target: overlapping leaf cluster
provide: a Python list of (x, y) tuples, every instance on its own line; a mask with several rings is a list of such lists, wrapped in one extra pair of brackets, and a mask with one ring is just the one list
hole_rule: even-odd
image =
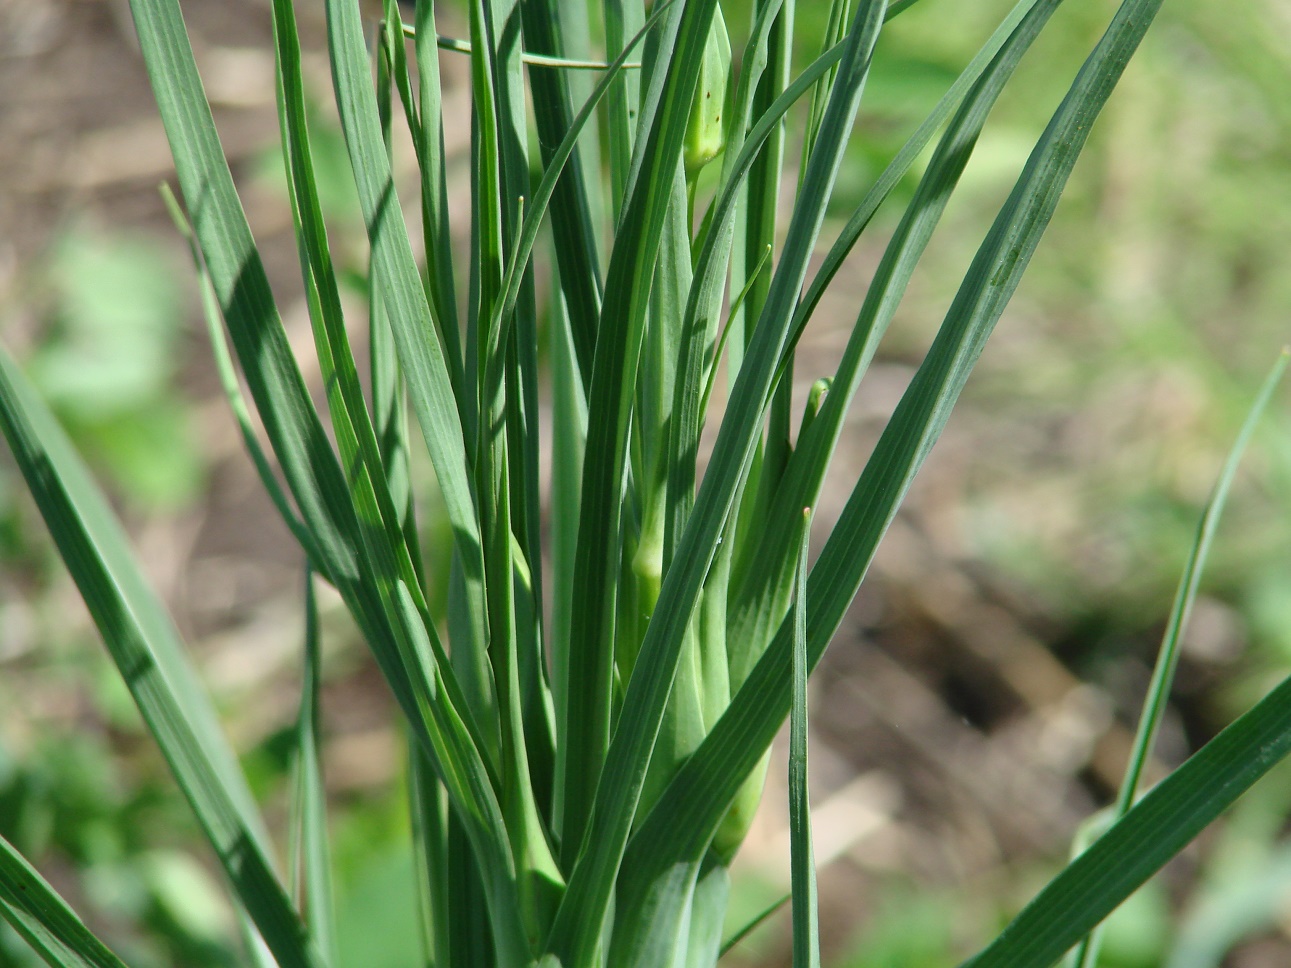
[[(1021, 0), (860, 202), (813, 275), (811, 265), (884, 24), (916, 1), (836, 0), (809, 67), (793, 72), (794, 0), (758, 0), (734, 58), (718, 0), (606, 0), (597, 16), (558, 0), (470, 0), (470, 55), (473, 111), (471, 225), (450, 225), (435, 5), (419, 0), (409, 26), (392, 0), (375, 41), (376, 85), (357, 3), (327, 0), (328, 43), (337, 105), (370, 244), (369, 379), (357, 372), (314, 178), (295, 16), (290, 0), (273, 0), (278, 96), (289, 195), (328, 413), (316, 410), (292, 353), (211, 119), (176, 0), (131, 0), (141, 45), (175, 158), (180, 194), (224, 383), (260, 474), (316, 574), (338, 590), (394, 693), (410, 731), (413, 825), (427, 962), (444, 966), (708, 965), (718, 959), (730, 864), (758, 802), (769, 744), (795, 703), (795, 768), (805, 765), (804, 684), (857, 591), (877, 547), (1030, 260), (1089, 132), (1161, 1), (1125, 0), (1071, 86), (979, 249), (938, 334), (808, 573), (807, 526), (853, 397), (1000, 93), (1061, 0)], [(110, 650), (224, 866), (255, 963), (313, 967), (335, 963), (317, 734), (318, 648), (310, 624), (290, 876), (283, 878), (249, 792), (162, 608), (140, 579), (112, 516), (50, 418), (7, 359), (0, 370), (0, 417), (17, 459)], [(1268, 701), (1124, 817), (972, 964), (1048, 966), (1288, 748), (1286, 705)], [(793, 352), (826, 288), (888, 194), (930, 145), (931, 157), (877, 267), (835, 374), (817, 384), (801, 416), (792, 411)], [(117, 964), (23, 861), (0, 854), (0, 909), (52, 964)], [(426, 447), (453, 531), (452, 561), (428, 561), (421, 550), (409, 453)], [(407, 125), (416, 154), (424, 264), (417, 264), (388, 148), (394, 124)], [(795, 858), (797, 960), (815, 963), (810, 856)], [(807, 847), (804, 771), (795, 771), (795, 845)], [(784, 157), (801, 151), (801, 176), (782, 220)], [(448, 588), (444, 629), (428, 605), (430, 587)], [(699, 439), (707, 421), (717, 428), (712, 455), (699, 466)], [(532, 259), (544, 223), (555, 245), (549, 264)], [(583, 49), (595, 18), (606, 65)], [(724, 407), (710, 406), (719, 371), (730, 385)], [(261, 450), (249, 411), (257, 413), (272, 454)], [(538, 418), (544, 393), (552, 401), (550, 430)], [(529, 157), (531, 104), (540, 156)]]

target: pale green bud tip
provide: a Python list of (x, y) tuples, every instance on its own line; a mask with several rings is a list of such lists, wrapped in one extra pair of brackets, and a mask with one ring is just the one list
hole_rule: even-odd
[(721, 153), (725, 145), (725, 113), (731, 61), (729, 38), (720, 7), (715, 10), (702, 61), (699, 79), (689, 117), (684, 150), (684, 163), (688, 177), (692, 176)]

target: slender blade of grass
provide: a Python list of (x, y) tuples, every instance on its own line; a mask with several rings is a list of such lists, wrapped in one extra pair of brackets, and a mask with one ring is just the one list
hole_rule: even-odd
[(465, 377), (455, 282), (452, 260), (452, 239), (448, 205), (442, 98), (433, 0), (417, 0), (415, 11), (416, 40), (415, 44), (418, 84), (418, 166), (421, 179), (422, 225), (427, 264), (427, 290), (433, 318), (437, 321), (457, 399), (460, 418), (469, 440), (476, 434), (474, 398)]
[[(337, 444), (343, 464), (349, 471), (349, 485), (369, 558), (380, 558), (420, 595), (420, 582), (414, 562), (415, 543), (410, 545), (402, 511), (391, 495), (376, 431), (368, 411), (345, 324), (315, 181), (304, 108), (304, 89), (294, 11), (290, 0), (273, 0), (279, 111), (289, 197), (299, 242), (302, 271), (318, 357)], [(374, 295), (374, 318), (380, 326), (385, 302)], [(422, 612), (428, 612), (423, 599), (418, 605)]]
[[(332, 409), (338, 443), (352, 474), (350, 484), (360, 520), (366, 570), (381, 599), (382, 614), (394, 618), (393, 635), (370, 640), (395, 691), (411, 690), (414, 723), (444, 776), (454, 799), (473, 819), (467, 826), (490, 880), (490, 902), (495, 928), (503, 938), (515, 913), (510, 899), (516, 883), (507, 877), (511, 865), (504, 860), (508, 848), (507, 823), (498, 810), (494, 784), (481, 757), (489, 737), (480, 733), (454, 677), (428, 611), (400, 522), (386, 483), (375, 434), (364, 403), (344, 330), (321, 229), (321, 216), (312, 182), (299, 90), (286, 86), (300, 79), (289, 5), (279, 1), (276, 12), (280, 19), (279, 42), (284, 90), (284, 139), (288, 146), (288, 168), (307, 258), (307, 278), (323, 333), (316, 342), (328, 385), (337, 394)], [(375, 284), (384, 318), (392, 322), (399, 303), (385, 286)], [(381, 247), (373, 240), (372, 269), (379, 279), (384, 271)], [(378, 147), (388, 169), (389, 160), (378, 123)], [(338, 90), (343, 89), (344, 70), (337, 68)], [(513, 936), (501, 946), (519, 948)], [(334, 44), (340, 43), (340, 28), (332, 32)], [(369, 89), (369, 107), (377, 107)], [(509, 591), (508, 579), (497, 584)]]
[(86, 927), (68, 905), (4, 837), (0, 835), (0, 914), (29, 945), (53, 968), (126, 968), (125, 964), (93, 934)]
[(1023, 910), (988, 947), (963, 964), (962, 968), (1047, 968), (1110, 913), (1291, 750), (1291, 680), (1286, 680), (1146, 795), (1128, 813), (1057, 876)]
[(128, 541), (59, 426), (6, 354), (0, 353), (0, 421), (12, 451), (67, 566), (114, 661), (239, 898), (281, 966), (323, 966), (327, 961), (310, 941), (271, 865), (267, 838), (236, 758), (223, 738), (213, 712), (166, 613), (146, 585), (128, 549)]
[[(1166, 711), (1180, 654), (1180, 642), (1198, 592), (1202, 573), (1234, 478), (1243, 455), (1275, 390), (1285, 374), (1291, 351), (1284, 349), (1266, 377), (1225, 460), (1202, 515), (1173, 602), (1141, 713), (1125, 774), (1112, 810), (1112, 820), (1124, 817), (1135, 801), (1144, 770)], [(1099, 934), (1096, 930), (1085, 938), (1075, 952), (1071, 963), (1079, 968), (1095, 968), (1098, 958)]]
[(291, 352), (214, 127), (176, 0), (132, 0), (131, 5), (143, 54), (175, 159), (179, 182), (205, 262), (251, 394), (304, 525), (314, 537), (318, 569), (341, 589), (358, 586), (353, 537), (356, 526), (343, 479)]
[[(733, 238), (730, 275), (730, 290), (748, 290), (738, 308), (733, 303), (723, 335), (729, 347), (728, 372), (733, 380), (743, 361), (753, 325), (760, 316), (769, 292), (771, 275), (758, 273), (759, 252), (772, 252), (777, 241), (777, 226), (785, 144), (785, 123), (774, 125), (765, 144), (758, 153), (745, 181)], [(724, 577), (727, 585), (738, 581), (738, 553), (750, 529), (756, 530), (780, 476), (790, 447), (789, 436), (792, 383), (784, 380), (774, 393), (765, 443), (755, 454), (734, 523), (727, 528), (732, 540), (724, 544), (722, 569), (714, 572), (713, 578)], [(764, 115), (789, 84), (796, 3), (765, 3), (759, 14), (769, 16), (778, 5), (765, 42), (768, 67), (757, 80), (752, 106), (754, 116)], [(815, 108), (823, 112), (825, 100), (819, 97), (825, 79), (832, 76), (837, 66), (829, 68), (813, 86), (813, 121), (820, 121)], [(841, 21), (836, 32), (827, 30), (821, 53), (839, 44), (847, 24)], [(680, 527), (689, 503), (674, 509)], [(761, 787), (763, 776), (750, 777), (751, 786)], [(713, 373), (721, 356), (715, 352)], [(805, 154), (799, 177), (806, 171)], [(815, 128), (809, 124), (809, 135), (814, 137)], [(716, 311), (703, 314), (715, 318)]]
[[(801, 333), (830, 283), (842, 267), (846, 258), (875, 213), (957, 106), (1004, 47), (1014, 37), (1017, 27), (1039, 0), (1019, 0), (980, 49), (878, 178), (849, 218), (812, 280), (795, 313), (795, 334)], [(891, 14), (895, 4), (888, 8)]]
[[(640, 78), (632, 74), (624, 74), (614, 79), (608, 98), (607, 120), (608, 162), (613, 220), (618, 223), (626, 200), (629, 172), (637, 132), (648, 120), (640, 112)], [(645, 20), (644, 3), (640, 0), (603, 0), (602, 6), (607, 57), (614, 58), (625, 49), (627, 39)], [(582, 365), (589, 382), (592, 366), (590, 357)]]
[[(555, 589), (572, 588), (580, 511), (580, 492), (587, 427), (586, 402), (571, 331), (563, 311), (563, 304), (558, 301), (553, 308), (551, 363), (553, 378), (552, 403), (551, 546), (552, 574)], [(562, 724), (567, 721), (568, 688), (572, 680), (568, 653), (569, 631), (572, 623), (571, 596), (561, 593), (554, 596), (550, 639), (551, 673), (556, 723)], [(566, 760), (563, 744), (558, 746), (553, 781), (553, 823), (558, 823), (563, 814), (564, 771)], [(555, 826), (552, 832), (563, 841), (563, 830)]]
[(804, 509), (800, 549), (797, 557), (794, 601), (792, 609), (793, 637), (793, 698), (790, 720), (790, 741), (788, 775), (790, 828), (794, 968), (820, 968), (819, 925), (816, 877), (810, 818), (808, 775), (808, 747), (806, 597), (807, 556), (810, 538), (810, 509)]
[[(425, 584), (425, 569), (414, 511), (410, 470), (411, 452), (406, 391), (385, 303), (377, 290), (369, 286), (369, 374), (372, 409), (371, 423), (377, 453), (375, 462), (381, 469), (394, 526), (401, 534), (418, 586)], [(383, 138), (392, 157), (392, 94), (385, 79), (391, 71), (402, 77), (401, 95), (405, 100), (405, 113), (416, 140), (420, 135), (420, 121), (414, 115), (410, 92), (403, 89), (410, 85), (406, 60), (402, 53), (402, 36), (389, 30), (390, 18), (397, 16), (398, 8), (396, 0), (386, 0), (387, 27), (382, 33), (382, 54), (378, 59), (378, 95)]]
[(455, 926), (450, 914), (450, 899), (452, 892), (448, 876), (448, 818), (441, 787), (432, 765), (419, 743), (413, 741), (409, 749), (409, 791), (414, 863), (417, 874), (415, 881), (417, 904), (425, 962), (430, 965), (449, 965)]
[(718, 955), (724, 956), (752, 932), (778, 911), (787, 903), (792, 900), (792, 893), (788, 893), (762, 910), (743, 926), (736, 930), (723, 941)]
[[(477, 0), (470, 5), (472, 101), (474, 113), (473, 163), (473, 315), (482, 330), (478, 330), (479, 437), (475, 445), (475, 484), (483, 543), (489, 635), (487, 653), (498, 698), (494, 713), (500, 732), (500, 795), (509, 838), (507, 846), (516, 864), (523, 868), (531, 840), (527, 826), (532, 798), (519, 705), (519, 686), (511, 544), (512, 536), (507, 384), (510, 344), (491, 309), (501, 297), (505, 259), (503, 236), (507, 214), (501, 141), (506, 121), (502, 99), (505, 80), (499, 73), (494, 5)], [(533, 918), (532, 905), (525, 902), (523, 873), (520, 887), (525, 919)]]
[[(181, 188), (192, 216), (193, 229), (252, 396), (309, 538), (307, 545), (313, 565), (337, 587), (382, 662), (397, 697), (413, 722), (426, 724), (408, 678), (395, 672), (403, 662), (384, 649), (397, 651), (400, 642), (387, 604), (393, 589), (385, 586), (386, 604), (377, 583), (368, 580), (371, 570), (349, 486), (331, 448), (297, 367), (270, 292), (264, 268), (249, 231), (214, 127), (176, 0), (132, 0), (141, 47), (173, 153)], [(415, 680), (424, 689), (430, 686), (423, 675)]]
[(335, 935), (331, 859), (327, 827), (326, 791), (322, 771), (321, 700), (321, 653), (317, 605), (312, 572), (307, 567), (305, 577), (305, 614), (304, 655), (301, 702), (295, 732), (290, 874), (290, 894), (301, 914), (311, 939), (333, 964), (338, 963)]
[[(770, 274), (762, 275), (755, 269), (768, 245), (773, 246), (783, 155), (784, 126), (783, 121), (769, 128), (765, 140), (750, 161), (749, 170), (737, 194), (737, 208), (727, 227), (726, 220), (716, 219), (720, 236), (704, 246), (715, 245), (717, 266), (729, 262), (729, 289), (746, 294), (738, 305), (733, 299), (722, 338), (732, 340), (730, 373), (737, 372), (747, 338), (765, 300)], [(764, 0), (758, 4), (756, 17), (743, 53), (723, 162), (722, 179), (723, 193), (730, 192), (737, 168), (735, 162), (745, 144), (746, 131), (752, 119), (766, 116), (790, 82), (789, 73), (792, 49), (792, 5), (782, 0)], [(716, 322), (720, 293), (712, 294), (703, 314), (710, 330)], [(709, 209), (715, 217), (720, 207), (720, 194)], [(709, 236), (715, 231), (710, 221)]]
[[(552, 228), (555, 254), (560, 273), (561, 289), (574, 338), (580, 372), (590, 381), (602, 293), (600, 261), (590, 208), (591, 187), (585, 175), (582, 157), (576, 152), (565, 165), (553, 191)], [(544, 169), (552, 166), (554, 151), (571, 127), (572, 117), (570, 83), (565, 71), (530, 65), (529, 77)], [(526, 43), (534, 53), (563, 57), (562, 20), (573, 14), (555, 0), (522, 0)], [(621, 45), (626, 39), (626, 35), (618, 39)], [(626, 83), (621, 77), (614, 84)], [(621, 52), (611, 50), (611, 56)]]
[(253, 428), (249, 409), (241, 389), (225, 333), (220, 304), (192, 228), (168, 185), (163, 184), (161, 194), (176, 227), (188, 245), (198, 282), (200, 300), (221, 386), (245, 446), (265, 490), (282, 520), (305, 551), (308, 559), (320, 570), (324, 568), (323, 557), (315, 544), (312, 533), (305, 527), (283, 491)]
[[(810, 90), (815, 81), (838, 62), (845, 50), (842, 43), (819, 57), (793, 81), (753, 126), (745, 139), (740, 137), (746, 112), (751, 110), (752, 89), (742, 88), (736, 99), (746, 106), (737, 117), (735, 131), (726, 149), (722, 188), (712, 207), (707, 233), (697, 257), (682, 330), (673, 416), (669, 430), (669, 520), (665, 535), (665, 558), (671, 562), (673, 551), (693, 508), (699, 435), (702, 428), (706, 357), (721, 300), (722, 288), (731, 249), (741, 187), (764, 143), (770, 137), (790, 107)], [(760, 22), (769, 30), (772, 22), (768, 9)], [(729, 351), (743, 357), (743, 351), (729, 346)], [(714, 357), (708, 372), (715, 370), (718, 360)]]

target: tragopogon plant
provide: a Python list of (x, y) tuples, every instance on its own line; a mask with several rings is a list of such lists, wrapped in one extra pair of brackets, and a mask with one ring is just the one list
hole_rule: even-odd
[[(438, 37), (434, 4), (419, 0), (408, 25), (390, 0), (371, 56), (356, 0), (325, 0), (334, 92), (370, 244), (370, 379), (361, 382), (347, 331), (312, 168), (300, 52), (291, 0), (273, 0), (279, 109), (289, 194), (328, 413), (316, 411), (287, 339), (224, 159), (176, 0), (131, 0), (139, 40), (175, 158), (179, 192), (226, 388), (261, 476), (317, 577), (336, 588), (389, 683), (410, 733), (414, 849), (427, 964), (481, 968), (712, 965), (720, 955), (730, 862), (750, 826), (774, 734), (794, 709), (795, 964), (818, 961), (805, 791), (804, 681), (842, 619), (884, 534), (1029, 262), (1091, 128), (1161, 2), (1124, 0), (1071, 85), (979, 248), (937, 335), (809, 571), (806, 531), (849, 406), (999, 94), (1060, 0), (1021, 0), (874, 183), (813, 273), (809, 271), (883, 26), (916, 0), (835, 0), (809, 66), (792, 71), (794, 0), (757, 0), (734, 54), (717, 0), (605, 0), (595, 18), (579, 1), (469, 0), (470, 43)], [(0, 367), (0, 422), (107, 645), (223, 866), (254, 964), (315, 968), (336, 963), (317, 730), (319, 655), (311, 625), (298, 738), (297, 806), (286, 873), (165, 611), (140, 578), (117, 524), (49, 415), (7, 358)], [(972, 966), (1050, 966), (1289, 748), (1291, 713), (1284, 686), (1142, 801), (1047, 888)], [(933, 153), (875, 271), (833, 378), (816, 386), (800, 416), (790, 406), (794, 351), (823, 293), (882, 202), (928, 145)], [(52, 965), (119, 965), (25, 861), (0, 840), (0, 910)], [(447, 199), (439, 57), (470, 55), (473, 147), (470, 248), (455, 249)], [(454, 535), (451, 562), (423, 556), (408, 454), (425, 446)], [(413, 247), (387, 152), (394, 123), (408, 126), (420, 173), (420, 246)], [(801, 152), (803, 166), (786, 221), (778, 205), (786, 151)], [(706, 421), (718, 426), (711, 456), (701, 467), (697, 445)], [(570, 48), (594, 22), (604, 26), (595, 51)], [(532, 259), (543, 223), (551, 225), (552, 259)], [(448, 589), (442, 626), (427, 602), (430, 587)], [(553, 415), (549, 439), (540, 439), (539, 405), (548, 394)], [(710, 407), (719, 369), (731, 386), (723, 408)], [(272, 452), (262, 452), (249, 409), (257, 413)], [(530, 104), (541, 154), (528, 156)]]

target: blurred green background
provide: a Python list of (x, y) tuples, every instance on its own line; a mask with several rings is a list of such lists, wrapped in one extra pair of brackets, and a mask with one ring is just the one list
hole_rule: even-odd
[[(1113, 792), (1173, 591), (1207, 493), (1261, 377), (1289, 336), (1291, 224), (1291, 6), (1284, 0), (1170, 0), (1099, 124), (1048, 235), (815, 684), (813, 762), (827, 963), (848, 968), (931, 968), (954, 965), (1000, 925), (1063, 860), (1077, 824)], [(88, 0), (0, 0), (0, 329), (108, 487), (201, 663), (272, 822), (283, 828), (287, 730), (295, 714), (301, 562), (243, 458), (208, 359), (186, 256), (155, 191), (171, 165), (122, 5)], [(0, 455), (0, 828), (134, 966), (238, 964), (218, 877), (93, 632), (5, 455)], [(1273, 405), (1235, 486), (1190, 630), (1156, 773), (1185, 757), (1291, 668), (1291, 428), (1284, 391)], [(1107, 966), (1254, 967), (1291, 964), (1291, 769), (1278, 770), (1115, 917), (1104, 952)], [(325, 706), (345, 965), (412, 965), (417, 949), (401, 793), (403, 752), (380, 680), (329, 600)], [(1068, 82), (1116, 6), (1111, 0), (1072, 0), (1060, 11), (1002, 99), (865, 386), (819, 519), (826, 522), (930, 340), (976, 246)], [(309, 345), (276, 149), (268, 0), (193, 0), (185, 5), (219, 123), (293, 338)], [(1008, 5), (925, 0), (884, 34), (834, 213), (841, 219), (991, 30)], [(341, 144), (329, 108), (318, 11), (301, 5), (317, 99), (316, 152), (357, 319), (361, 318), (363, 250)], [(830, 373), (888, 232), (915, 183), (911, 174), (836, 283), (799, 352), (797, 382)], [(733, 925), (782, 895), (788, 882), (783, 785), (778, 767), (745, 854)], [(465, 62), (445, 55), (451, 178), (467, 179)], [(788, 964), (786, 922), (773, 918), (728, 958), (732, 965)], [(35, 963), (8, 929), (0, 928), (0, 967)], [(825, 4), (799, 4), (799, 37), (816, 35)], [(723, 2), (737, 52), (747, 3)]]

